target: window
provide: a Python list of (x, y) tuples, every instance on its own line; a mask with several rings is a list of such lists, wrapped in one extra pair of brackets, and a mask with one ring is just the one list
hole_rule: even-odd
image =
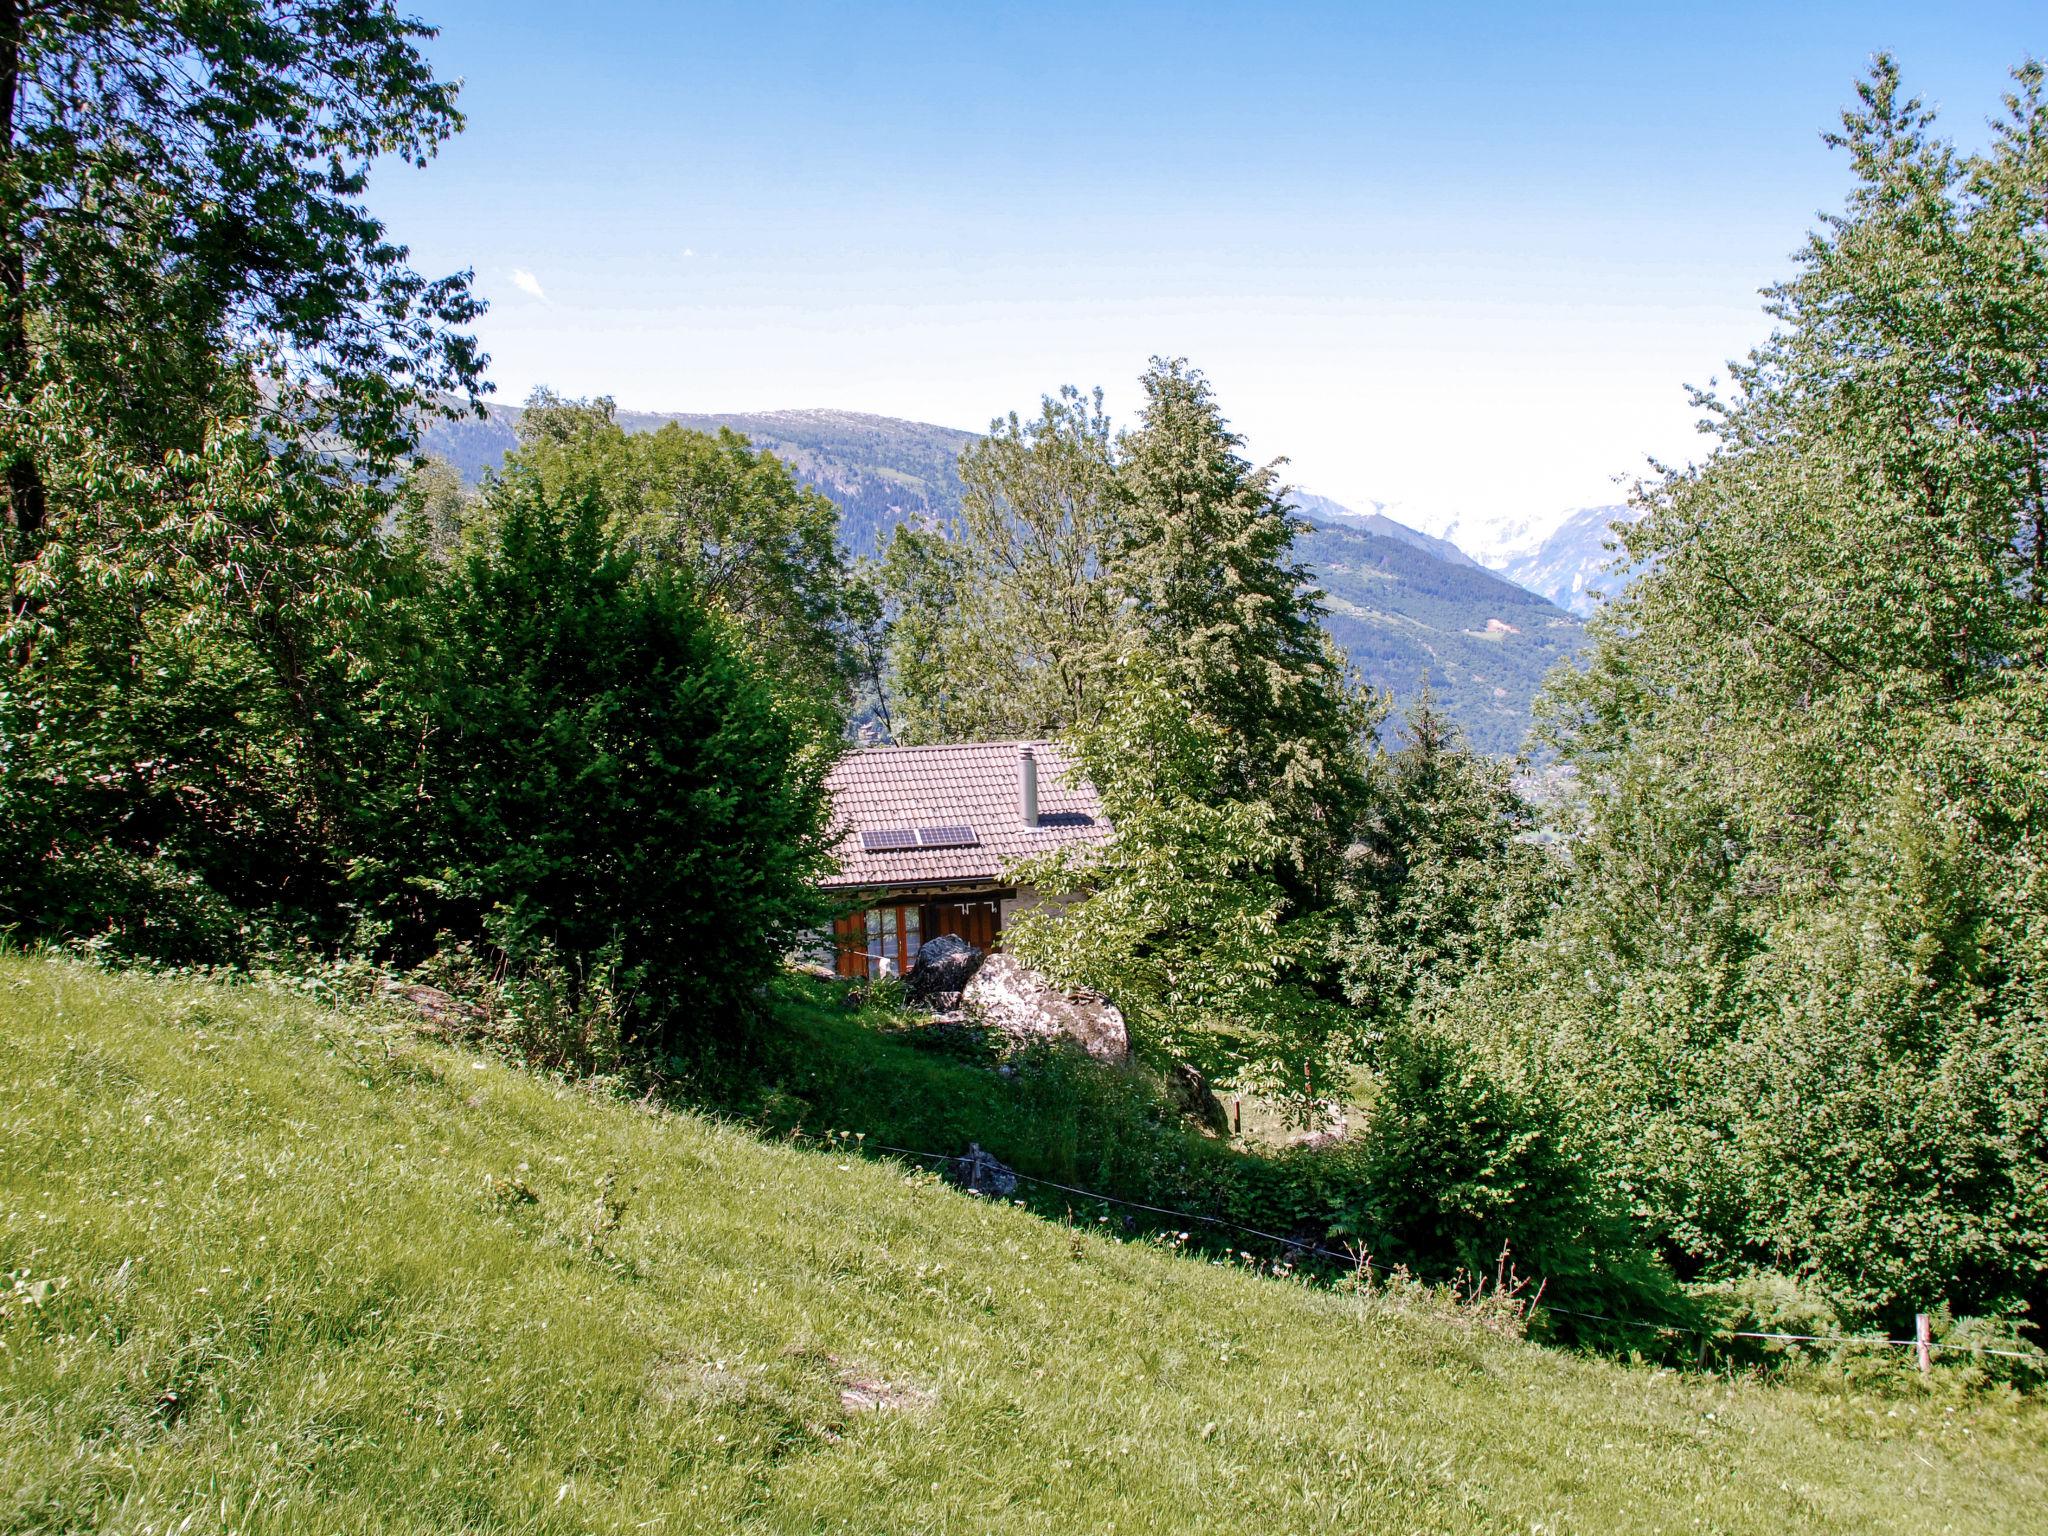
[(920, 942), (920, 908), (913, 905), (870, 908), (866, 915), (866, 940), (867, 974), (874, 976), (902, 975), (906, 973), (914, 962)]

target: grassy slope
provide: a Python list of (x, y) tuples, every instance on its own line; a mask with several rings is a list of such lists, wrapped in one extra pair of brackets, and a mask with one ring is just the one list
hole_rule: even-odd
[[(19, 1273), (0, 1323), (0, 1528), (131, 1531), (1532, 1531), (2022, 1530), (2048, 1501), (2048, 1432), (2037, 1409), (1802, 1394), (1573, 1359), (1440, 1321), (1077, 1234), (877, 1165), (764, 1145), (736, 1131), (601, 1100), (263, 991), (108, 977), (70, 964), (0, 958), (0, 1265)], [(617, 1228), (589, 1246), (598, 1182), (609, 1169), (639, 1183)], [(859, 1413), (840, 1400), (849, 1385), (900, 1392), (901, 1408)]]

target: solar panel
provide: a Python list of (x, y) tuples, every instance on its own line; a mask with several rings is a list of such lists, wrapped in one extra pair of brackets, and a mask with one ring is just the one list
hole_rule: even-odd
[(861, 834), (863, 850), (871, 853), (914, 849), (920, 845), (917, 831), (910, 828), (884, 828), (865, 831)]
[(1095, 825), (1094, 818), (1085, 813), (1073, 811), (1041, 813), (1038, 825), (1042, 828), (1084, 828)]
[(963, 847), (978, 846), (979, 839), (973, 827), (966, 824), (918, 828), (919, 845), (928, 848)]

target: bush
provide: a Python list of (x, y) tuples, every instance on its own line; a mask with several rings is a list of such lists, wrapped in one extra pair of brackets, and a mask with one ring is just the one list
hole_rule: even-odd
[(439, 627), (444, 675), (425, 772), (432, 878), (421, 882), (420, 927), (461, 941), (499, 934), (504, 951), (559, 959), (573, 1009), (599, 967), (627, 981), (626, 1032), (630, 1045), (660, 1065), (742, 1050), (760, 1013), (760, 990), (804, 931), (824, 917), (815, 883), (826, 857), (824, 776), (832, 753), (810, 719), (787, 708), (679, 570), (638, 560), (604, 530), (602, 512), (591, 499), (549, 495), (532, 476), (517, 475), (497, 486), (483, 542), (450, 578)]
[(1564, 1112), (1529, 1075), (1433, 1029), (1410, 1029), (1389, 1040), (1380, 1092), (1355, 1152), (1359, 1194), (1336, 1225), (1381, 1262), (1407, 1266), (1426, 1278), (1493, 1275), (1507, 1254), (1517, 1272), (1541, 1282), (1547, 1296), (1581, 1310), (1661, 1320), (1677, 1305), (1668, 1277), (1642, 1252), (1623, 1215), (1609, 1206), (1586, 1149), (1572, 1144)]
[(283, 944), (336, 945), (352, 924), (348, 870), (363, 830), (388, 822), (393, 793), (405, 787), (402, 748), (415, 737), (411, 572), (376, 533), (385, 503), (360, 484), (332, 484), (231, 416), (208, 420), (197, 451), (174, 454), (126, 449), (102, 430), (107, 401), (63, 394), (44, 400), (24, 442), (43, 460), (52, 513), (36, 559), (11, 573), (25, 594), (0, 624), (0, 929), (19, 940), (90, 941), (109, 957), (242, 965)]

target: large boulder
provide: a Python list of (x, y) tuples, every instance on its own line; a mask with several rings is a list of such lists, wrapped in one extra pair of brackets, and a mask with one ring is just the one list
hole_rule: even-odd
[(1086, 989), (1057, 987), (1009, 955), (989, 955), (962, 992), (962, 1004), (977, 1013), (986, 1024), (1015, 1041), (1068, 1039), (1102, 1061), (1122, 1061), (1130, 1055), (1128, 1035), (1121, 1012), (1102, 995)]
[(956, 935), (941, 935), (922, 943), (905, 981), (910, 1001), (917, 1003), (931, 1003), (943, 998), (959, 996), (984, 962), (984, 952)]

